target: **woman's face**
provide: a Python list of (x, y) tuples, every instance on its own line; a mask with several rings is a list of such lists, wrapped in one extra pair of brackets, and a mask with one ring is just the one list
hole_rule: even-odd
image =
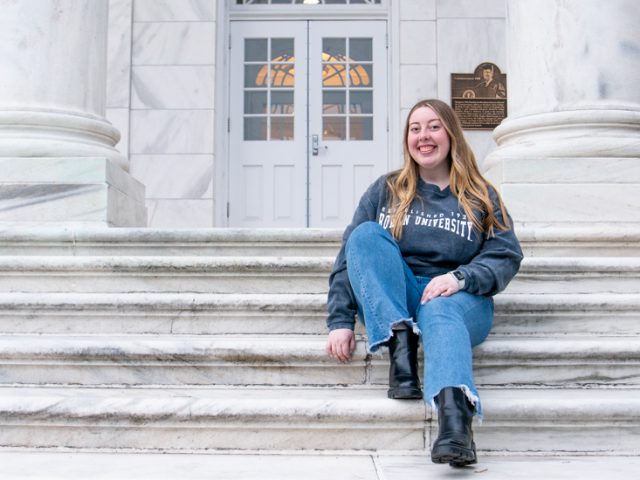
[(424, 106), (416, 109), (409, 118), (409, 125), (407, 137), (407, 144), (409, 153), (412, 158), (419, 166), (421, 176), (426, 180), (436, 178), (443, 175), (448, 174), (450, 167), (449, 162), (450, 138), (442, 122), (434, 110), (429, 107)]

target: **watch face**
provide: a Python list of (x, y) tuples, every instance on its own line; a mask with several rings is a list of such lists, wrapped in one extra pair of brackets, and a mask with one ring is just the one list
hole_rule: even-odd
[(462, 272), (458, 271), (452, 271), (453, 275), (460, 281), (464, 280), (464, 274)]

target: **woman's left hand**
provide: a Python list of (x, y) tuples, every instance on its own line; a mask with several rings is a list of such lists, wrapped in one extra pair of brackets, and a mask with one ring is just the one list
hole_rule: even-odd
[(459, 291), (458, 281), (449, 273), (434, 277), (426, 286), (423, 292), (421, 300), (421, 304), (425, 304), (432, 299), (441, 296), (449, 296)]

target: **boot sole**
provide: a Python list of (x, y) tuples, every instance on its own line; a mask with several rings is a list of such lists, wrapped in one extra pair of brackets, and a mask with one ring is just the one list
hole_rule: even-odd
[(388, 393), (388, 398), (393, 399), (423, 399), (423, 394), (420, 389), (410, 388), (399, 388), (397, 389), (389, 389), (387, 393)]
[(477, 457), (475, 447), (473, 449), (469, 449), (448, 445), (440, 447), (435, 447), (431, 453), (431, 458), (433, 463), (442, 464), (448, 464), (453, 467), (462, 467), (468, 465), (477, 463)]

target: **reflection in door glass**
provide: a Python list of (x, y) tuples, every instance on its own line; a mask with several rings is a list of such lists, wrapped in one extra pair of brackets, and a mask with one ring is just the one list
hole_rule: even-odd
[(323, 140), (373, 140), (373, 45), (372, 38), (362, 38), (328, 37), (322, 39), (323, 49), (322, 53), (323, 123)]
[(350, 38), (350, 50), (349, 55), (352, 60), (360, 62), (362, 61), (367, 62), (371, 62), (373, 58), (372, 43), (370, 38)]
[(350, 133), (350, 140), (373, 140), (373, 117), (351, 116), (349, 129)]
[(295, 75), (294, 38), (245, 38), (244, 49), (244, 132), (243, 136), (244, 140), (294, 140), (294, 99)]
[(322, 110), (324, 114), (345, 114), (346, 96), (346, 90), (324, 90), (323, 93), (323, 110)]
[(293, 57), (294, 49), (294, 38), (271, 38), (271, 57), (272, 61), (286, 61)]
[(324, 53), (338, 61), (344, 61), (346, 54), (346, 38), (323, 38), (323, 53)]
[(244, 98), (244, 113), (251, 114), (266, 114), (267, 110), (267, 91), (245, 91)]
[(350, 94), (350, 107), (349, 109), (350, 113), (363, 114), (373, 114), (373, 91), (351, 91)]
[(294, 94), (293, 90), (283, 90), (281, 91), (272, 91), (271, 94), (271, 110), (270, 110), (272, 114), (294, 114)]
[(271, 140), (293, 140), (293, 117), (272, 116), (271, 119)]
[(341, 117), (323, 116), (323, 140), (346, 140), (346, 117)]

